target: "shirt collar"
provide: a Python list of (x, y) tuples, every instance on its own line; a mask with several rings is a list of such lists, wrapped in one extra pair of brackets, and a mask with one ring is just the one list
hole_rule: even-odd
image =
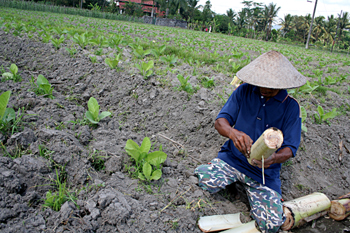
[[(280, 102), (283, 102), (286, 98), (288, 95), (288, 94), (287, 90), (283, 89), (281, 89), (276, 96), (272, 97), (273, 98)], [(253, 86), (253, 91), (259, 95), (260, 95), (260, 91), (259, 87), (255, 86)]]

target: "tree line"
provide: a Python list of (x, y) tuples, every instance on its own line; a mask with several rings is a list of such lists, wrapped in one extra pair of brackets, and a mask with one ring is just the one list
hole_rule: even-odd
[[(212, 6), (210, 0), (206, 1), (204, 6), (198, 4), (200, 0), (153, 0), (153, 6), (158, 8), (165, 13), (160, 17), (174, 18), (181, 20), (186, 20), (188, 23), (188, 29), (204, 31), (210, 27), (212, 32), (221, 33), (248, 38), (279, 42), (293, 43), (297, 42), (304, 45), (306, 42), (312, 18), (310, 13), (304, 16), (287, 14), (282, 18), (277, 17), (280, 7), (273, 3), (266, 5), (258, 2), (250, 1), (242, 1), (243, 6), (241, 10), (237, 12), (231, 9), (227, 9), (226, 14), (218, 14), (211, 10)], [(340, 49), (349, 49), (350, 45), (350, 18), (348, 12), (342, 12), (342, 14), (326, 16), (319, 16), (314, 19), (310, 41), (311, 45), (330, 48), (334, 43)], [(101, 0), (45, 0), (56, 5), (61, 5), (85, 8), (93, 10), (100, 10), (115, 13), (119, 13), (116, 5), (113, 1)], [(130, 1), (126, 3), (123, 13), (140, 17), (144, 14), (141, 5)]]

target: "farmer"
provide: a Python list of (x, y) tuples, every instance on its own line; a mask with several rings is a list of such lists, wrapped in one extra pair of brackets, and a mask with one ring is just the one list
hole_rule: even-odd
[[(297, 101), (288, 95), (286, 89), (302, 86), (307, 81), (280, 52), (270, 51), (260, 56), (237, 73), (237, 77), (245, 83), (239, 86), (232, 94), (218, 115), (215, 122), (215, 129), (223, 136), (229, 139), (221, 148), (217, 157), (208, 164), (197, 167), (195, 173), (199, 179), (199, 186), (211, 193), (217, 192), (236, 181), (240, 181), (245, 188), (251, 208), (251, 214), (262, 232), (277, 232), (285, 220), (282, 203), (280, 174), (281, 164), (295, 155), (300, 143), (301, 127), (300, 107)], [(263, 184), (262, 161), (252, 159), (252, 165), (246, 160), (249, 158), (252, 145), (267, 128), (275, 127), (281, 130), (285, 136), (281, 148), (264, 161), (264, 169), (265, 184)]]

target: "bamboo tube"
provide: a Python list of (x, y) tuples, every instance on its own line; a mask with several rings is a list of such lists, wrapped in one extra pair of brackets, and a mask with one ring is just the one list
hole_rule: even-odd
[(350, 215), (350, 198), (346, 198), (348, 199), (335, 200), (331, 201), (331, 206), (329, 214), (330, 217), (335, 220), (340, 221), (344, 219), (348, 216)]
[[(284, 202), (283, 205), (284, 205), (283, 209), (286, 216), (286, 220), (281, 227), (282, 230), (287, 231), (291, 229), (299, 226), (308, 221), (307, 219), (313, 220), (312, 216), (316, 216), (319, 217), (327, 213), (324, 211), (329, 209), (331, 205), (330, 201), (327, 196), (318, 192), (316, 192), (303, 197), (302, 197), (289, 201)], [(321, 215), (320, 212), (324, 212)]]
[(240, 212), (235, 214), (217, 215), (200, 217), (198, 221), (198, 225), (200, 229), (204, 232), (210, 232), (215, 231), (224, 230), (236, 227), (243, 225), (242, 224), (240, 220)]
[(256, 221), (252, 221), (247, 223), (246, 223), (238, 227), (227, 230), (222, 232), (223, 233), (260, 233), (260, 231), (256, 229), (255, 222)]
[(263, 132), (263, 133), (258, 139), (252, 146), (251, 149), (250, 158), (248, 158), (248, 162), (252, 165), (252, 159), (261, 160), (263, 156), (265, 160), (266, 159), (273, 154), (276, 150), (280, 148), (283, 142), (283, 132), (278, 129), (274, 127), (271, 127)]

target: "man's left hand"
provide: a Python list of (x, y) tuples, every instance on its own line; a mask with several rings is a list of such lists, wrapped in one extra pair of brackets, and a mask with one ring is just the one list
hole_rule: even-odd
[[(277, 152), (273, 153), (270, 157), (264, 160), (264, 168), (267, 168), (271, 166), (272, 164), (277, 163), (283, 163), (293, 156), (291, 149), (289, 147), (285, 147)], [(257, 167), (262, 168), (262, 161), (254, 159), (252, 159), (252, 165)]]

